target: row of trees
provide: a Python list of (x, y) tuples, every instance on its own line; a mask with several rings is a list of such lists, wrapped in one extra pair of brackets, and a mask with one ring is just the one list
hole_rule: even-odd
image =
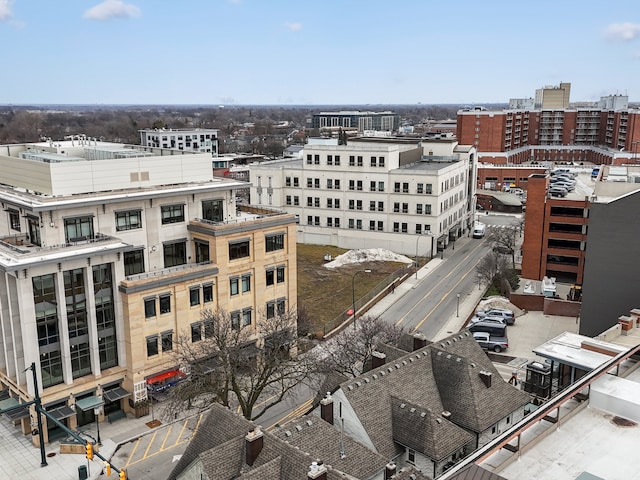
[(488, 236), (488, 238), (492, 246), (492, 251), (480, 261), (476, 269), (478, 275), (483, 283), (489, 286), (489, 289), (503, 296), (508, 296), (511, 291), (517, 289), (519, 284), (519, 277), (515, 267), (515, 259), (517, 243), (517, 236), (522, 234), (522, 230), (523, 226), (522, 221), (515, 221), (505, 228), (499, 229), (492, 229)]
[(296, 323), (295, 311), (286, 312), (258, 322), (256, 335), (265, 341), (256, 342), (252, 340), (252, 330), (247, 328), (241, 329), (233, 328), (230, 315), (223, 311), (206, 310), (202, 315), (205, 339), (193, 343), (187, 334), (179, 335), (174, 344), (174, 353), (181, 368), (189, 373), (186, 380), (174, 386), (169, 392), (163, 406), (166, 416), (172, 419), (175, 413), (193, 409), (205, 410), (214, 402), (230, 408), (238, 408), (247, 419), (255, 420), (291, 394), (298, 385), (306, 383), (318, 390), (325, 375), (332, 372), (348, 377), (356, 377), (369, 364), (376, 345), (382, 342), (396, 344), (405, 331), (376, 317), (365, 316), (358, 319), (355, 328), (350, 328), (341, 334), (309, 351), (298, 355), (296, 329), (291, 327)]

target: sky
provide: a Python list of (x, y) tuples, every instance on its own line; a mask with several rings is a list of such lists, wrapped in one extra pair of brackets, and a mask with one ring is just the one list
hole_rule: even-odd
[(604, 95), (628, 95), (631, 102), (640, 101), (640, 8), (637, 0), (403, 0), (104, 0), (0, 0), (0, 104), (105, 104), (298, 105), (461, 104), (506, 103), (511, 98), (532, 98), (537, 88), (571, 82), (571, 101), (595, 101)]

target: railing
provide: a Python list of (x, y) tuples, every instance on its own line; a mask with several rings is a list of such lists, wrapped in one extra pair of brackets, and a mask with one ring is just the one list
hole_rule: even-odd
[(125, 277), (125, 281), (135, 281), (148, 279), (167, 275), (173, 273), (184, 271), (211, 264), (211, 261), (205, 261), (207, 262), (192, 263), (184, 264), (172, 267), (165, 268), (158, 270), (131, 275)]
[[(59, 244), (44, 246), (39, 246), (30, 243), (26, 235), (5, 237), (0, 240), (0, 245), (1, 245), (15, 252), (23, 254), (41, 253), (43, 252), (56, 250), (64, 248), (75, 247), (82, 245), (107, 241), (116, 239), (117, 238), (98, 233), (95, 236), (81, 240)], [(14, 240), (13, 242), (9, 240)]]

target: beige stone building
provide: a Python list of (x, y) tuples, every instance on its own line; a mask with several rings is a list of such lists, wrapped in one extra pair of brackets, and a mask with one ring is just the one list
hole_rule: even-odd
[[(4, 213), (0, 218), (0, 391), (5, 393), (4, 407), (32, 399), (35, 391), (28, 367), (35, 362), (40, 395), (45, 409), (71, 428), (108, 418), (115, 419), (147, 397), (148, 388), (173, 382), (183, 376), (172, 353), (178, 334), (197, 342), (207, 334), (200, 315), (204, 309), (222, 309), (229, 313), (233, 327), (252, 329), (257, 342), (257, 322), (296, 304), (296, 246), (295, 215), (266, 210), (254, 214), (236, 210), (236, 190), (248, 187), (244, 182), (212, 176), (211, 153), (198, 153), (73, 139), (69, 141), (0, 146), (0, 199)], [(35, 422), (34, 411), (13, 411), (14, 420), (27, 433)], [(44, 433), (47, 440), (63, 433), (50, 421)]]

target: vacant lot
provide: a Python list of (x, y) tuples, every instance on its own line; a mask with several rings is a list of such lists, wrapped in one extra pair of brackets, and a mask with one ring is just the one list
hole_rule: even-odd
[[(323, 326), (352, 307), (354, 289), (356, 300), (364, 296), (398, 269), (403, 268), (407, 264), (392, 262), (370, 262), (347, 265), (334, 269), (328, 269), (324, 267), (325, 262), (324, 257), (327, 253), (334, 258), (347, 251), (338, 247), (297, 244), (298, 292), (298, 305), (304, 307), (309, 319), (313, 332), (322, 331)], [(363, 272), (357, 275), (353, 283), (353, 275), (359, 271)], [(365, 269), (370, 269), (371, 273), (364, 273)]]

